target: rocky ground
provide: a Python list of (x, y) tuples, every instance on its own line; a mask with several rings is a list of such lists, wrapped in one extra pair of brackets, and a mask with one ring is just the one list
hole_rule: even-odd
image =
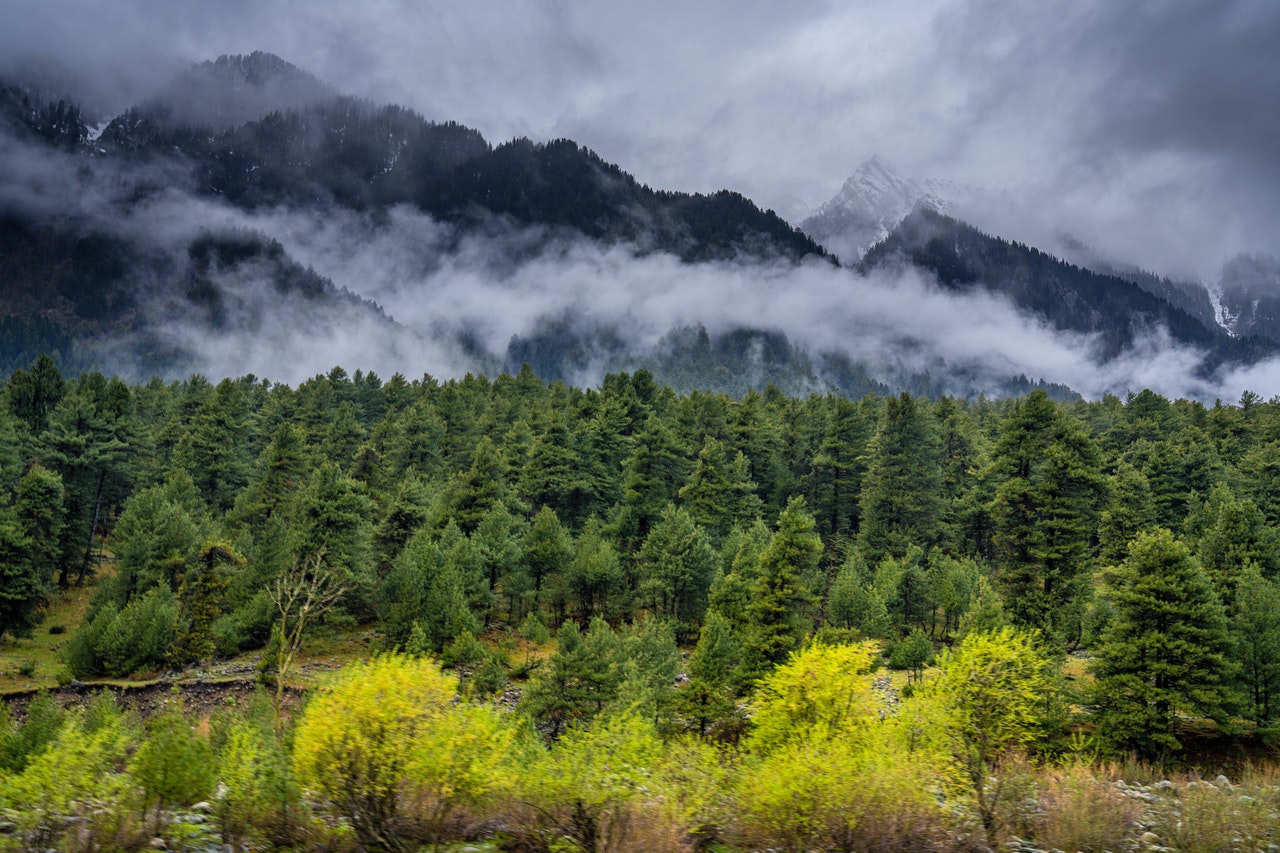
[[(144, 719), (171, 706), (175, 700), (180, 701), (186, 712), (197, 717), (206, 717), (219, 710), (246, 706), (261, 683), (257, 667), (251, 663), (238, 662), (219, 665), (207, 668), (167, 673), (154, 680), (136, 683), (122, 682), (88, 682), (72, 681), (50, 692), (61, 707), (73, 707), (104, 691), (113, 694), (123, 708), (137, 712)], [(312, 661), (299, 666), (291, 678), (310, 683), (316, 676), (338, 669), (341, 663), (336, 658), (332, 661)], [(29, 690), (7, 694), (2, 697), (19, 720), (23, 719), (28, 702), (40, 691)], [(300, 703), (304, 690), (291, 684), (285, 691), (287, 707), (295, 707)]]

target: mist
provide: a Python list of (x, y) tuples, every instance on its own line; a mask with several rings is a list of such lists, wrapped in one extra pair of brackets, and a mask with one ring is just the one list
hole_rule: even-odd
[[(1089, 398), (1150, 388), (1168, 396), (1199, 399), (1234, 398), (1280, 374), (1280, 362), (1205, 378), (1205, 354), (1175, 343), (1158, 329), (1115, 359), (1103, 361), (1091, 336), (1061, 333), (985, 290), (956, 294), (914, 270), (863, 275), (819, 261), (800, 264), (746, 262), (686, 264), (667, 254), (641, 255), (627, 245), (607, 247), (539, 229), (521, 229), (494, 223), (486, 232), (462, 234), (411, 209), (402, 206), (376, 218), (337, 210), (317, 218), (286, 210), (237, 218), (239, 223), (274, 236), (301, 262), (380, 306), (403, 327), (437, 342), (465, 334), (500, 363), (510, 340), (566, 318), (582, 335), (605, 329), (618, 337), (635, 359), (650, 353), (673, 327), (703, 325), (712, 336), (737, 329), (777, 331), (811, 354), (838, 353), (866, 366), (883, 382), (914, 373), (955, 371), (985, 379), (990, 393), (1016, 374), (1065, 384)], [(452, 377), (461, 368), (456, 351), (430, 352), (419, 349), (411, 370)], [(573, 381), (590, 387), (619, 364), (600, 363)], [(352, 354), (384, 363), (387, 357), (370, 354), (364, 341)]]

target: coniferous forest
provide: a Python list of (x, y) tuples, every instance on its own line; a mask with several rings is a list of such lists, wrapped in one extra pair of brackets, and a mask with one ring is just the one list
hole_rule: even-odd
[[(44, 356), (8, 379), (0, 414), (0, 651), (41, 633), (57, 634), (56, 667), (21, 673), (54, 690), (14, 693), (0, 712), (0, 846), (81, 850), (234, 846), (398, 850), (468, 844), (506, 850), (974, 850), (1018, 840), (1019, 849), (1259, 850), (1280, 842), (1273, 750), (1280, 704), (1279, 402), (1252, 395), (1210, 407), (1147, 392), (1095, 402), (1057, 403), (1040, 391), (1015, 400), (885, 397), (676, 394), (640, 370), (585, 390), (519, 374), (445, 381), (334, 370), (293, 388), (254, 377), (130, 385), (92, 372), (68, 379)], [(230, 692), (214, 707), (187, 707), (181, 685), (227, 661), (248, 661), (253, 691)], [(175, 691), (138, 712), (128, 688), (157, 680)], [(79, 594), (89, 604), (74, 624), (48, 624), (60, 600)], [(332, 650), (318, 672), (315, 648)]]

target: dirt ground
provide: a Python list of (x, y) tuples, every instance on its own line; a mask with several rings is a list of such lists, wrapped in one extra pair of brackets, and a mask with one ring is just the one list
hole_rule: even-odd
[[(246, 709), (256, 690), (261, 687), (255, 667), (248, 665), (220, 668), (218, 672), (184, 675), (135, 684), (115, 682), (109, 683), (87, 683), (76, 681), (49, 691), (61, 707), (68, 708), (82, 705), (103, 691), (112, 693), (123, 708), (136, 712), (144, 719), (180, 703), (185, 713), (196, 718), (206, 718), (217, 712), (235, 709)], [(27, 705), (41, 691), (32, 689), (7, 693), (0, 696), (19, 721), (24, 718)], [(285, 691), (285, 710), (294, 710), (301, 704), (305, 690), (291, 684)], [(318, 675), (319, 671), (335, 668), (318, 664), (306, 664), (298, 674), (303, 677)]]

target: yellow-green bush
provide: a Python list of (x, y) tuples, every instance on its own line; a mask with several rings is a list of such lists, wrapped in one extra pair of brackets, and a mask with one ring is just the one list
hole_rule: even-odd
[(533, 819), (532, 834), (545, 840), (552, 836), (568, 838), (577, 850), (590, 851), (617, 851), (629, 849), (636, 831), (636, 819), (641, 810), (659, 796), (655, 774), (665, 749), (652, 723), (630, 711), (600, 716), (589, 728), (571, 729), (525, 771), (524, 798), (534, 806), (537, 816)]
[(99, 821), (113, 818), (130, 784), (128, 777), (118, 771), (130, 736), (121, 715), (94, 719), (79, 711), (69, 719), (46, 749), (31, 758), (20, 773), (0, 778), (0, 806), (14, 813), (17, 826), (17, 841), (31, 849), (46, 849), (52, 846), (69, 818), (97, 813)]
[(820, 729), (825, 735), (861, 741), (878, 718), (871, 683), (873, 649), (868, 643), (835, 646), (815, 643), (792, 656), (762, 680), (752, 700), (752, 726), (746, 745), (751, 752), (764, 754), (796, 739), (808, 739), (813, 731)]
[(931, 768), (910, 754), (893, 752), (880, 730), (858, 742), (817, 732), (810, 737), (794, 739), (766, 755), (751, 759), (744, 769), (738, 789), (739, 820), (736, 840), (751, 848), (766, 847), (797, 851), (820, 849), (875, 851), (921, 850), (930, 848), (943, 833), (944, 817), (932, 793)]
[(301, 785), (331, 802), (338, 811), (347, 816), (364, 846), (382, 849), (403, 849), (412, 838), (438, 841), (446, 820), (459, 806), (472, 805), (495, 792), (517, 774), (506, 759), (517, 737), (516, 721), (483, 706), (456, 704), (457, 681), (430, 659), (388, 655), (349, 668), (307, 706), (297, 727), (293, 763)]

